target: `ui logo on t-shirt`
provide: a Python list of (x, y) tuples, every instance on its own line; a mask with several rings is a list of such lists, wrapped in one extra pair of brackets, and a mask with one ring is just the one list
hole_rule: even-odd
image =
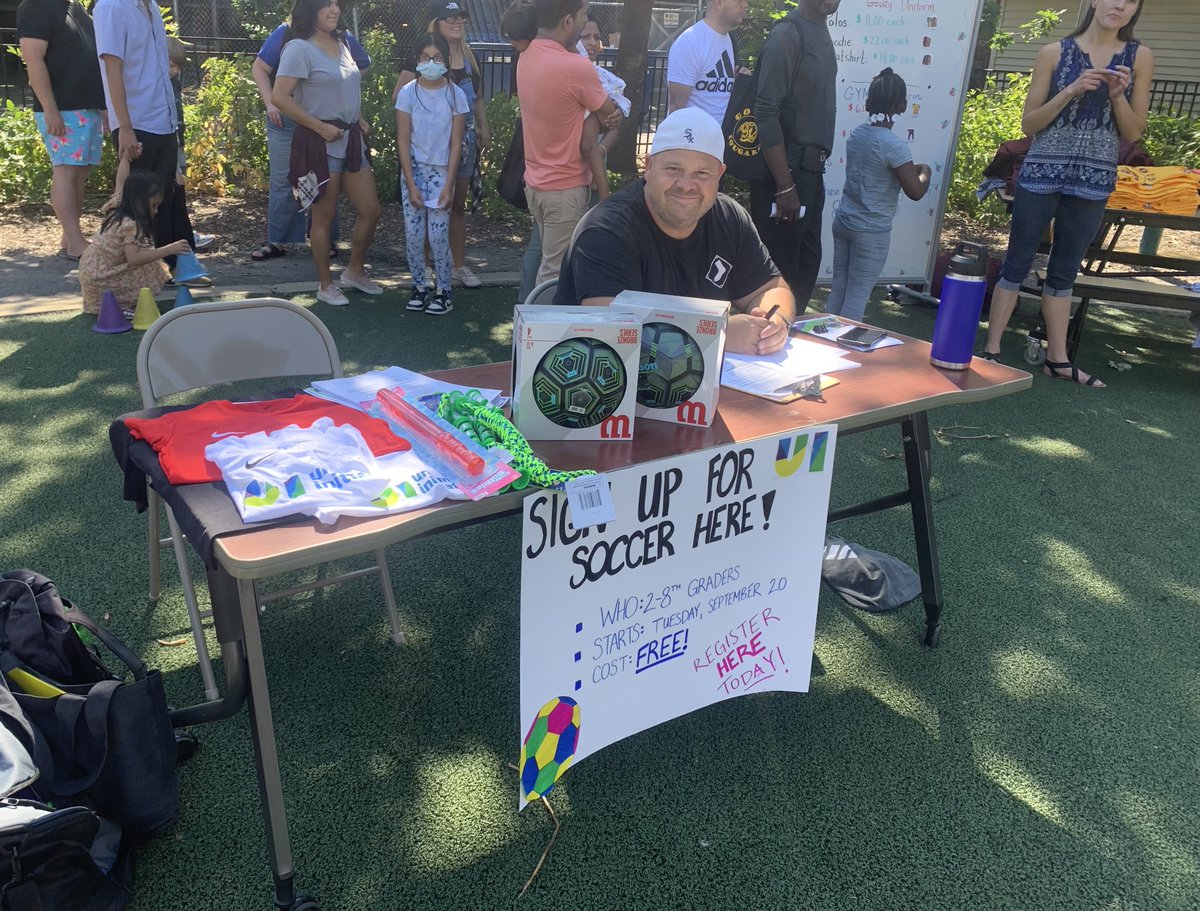
[(706, 274), (706, 279), (719, 288), (723, 288), (732, 270), (731, 264), (719, 255), (715, 255)]
[(704, 78), (702, 78), (695, 83), (695, 90), (716, 93), (728, 94), (732, 92), (736, 71), (728, 52), (723, 50), (721, 56), (714, 67), (706, 73)]

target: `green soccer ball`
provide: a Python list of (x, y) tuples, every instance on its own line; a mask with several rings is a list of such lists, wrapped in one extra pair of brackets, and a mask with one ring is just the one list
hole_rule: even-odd
[(616, 411), (625, 395), (627, 376), (622, 360), (616, 351), (604, 342), (589, 338), (571, 338), (556, 344), (544, 354), (533, 373), (532, 386), (534, 401), (543, 415), (557, 425), (571, 429), (587, 428), (600, 423)]
[(691, 399), (700, 389), (704, 376), (704, 360), (699, 346), (691, 335), (676, 325), (662, 322), (651, 322), (643, 325), (642, 329), (637, 401), (646, 407), (663, 409), (675, 407)]

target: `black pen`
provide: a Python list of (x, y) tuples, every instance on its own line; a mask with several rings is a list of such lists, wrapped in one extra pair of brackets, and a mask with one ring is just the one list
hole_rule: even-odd
[(769, 323), (771, 319), (779, 309), (780, 305), (776, 304), (771, 307), (765, 316), (765, 320)]

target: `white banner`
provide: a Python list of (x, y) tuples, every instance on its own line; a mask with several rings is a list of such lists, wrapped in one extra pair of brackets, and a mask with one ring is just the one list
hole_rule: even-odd
[(609, 476), (616, 521), (575, 531), (565, 493), (544, 490), (524, 500), (521, 611), (521, 805), (548, 791), (566, 767), (620, 739), (699, 708), (749, 692), (808, 691), (821, 564), (835, 450), (836, 426), (823, 426), (751, 443), (731, 445), (622, 470)]
[(902, 194), (893, 227), (890, 251), (879, 281), (921, 282), (930, 277), (937, 252), (938, 236), (953, 162), (982, 0), (845, 0), (828, 22), (838, 58), (837, 115), (834, 147), (825, 172), (826, 201), (823, 221), (822, 262), (819, 281), (828, 282), (832, 276), (832, 218), (845, 184), (845, 152), (847, 135), (866, 120), (865, 103), (871, 80), (888, 66), (906, 81), (908, 110), (895, 119), (893, 132), (912, 147), (913, 161), (928, 163), (932, 170), (929, 191), (921, 201), (912, 201)]

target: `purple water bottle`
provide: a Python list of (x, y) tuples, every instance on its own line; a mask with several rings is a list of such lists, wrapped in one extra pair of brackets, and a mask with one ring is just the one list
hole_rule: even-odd
[(969, 242), (959, 242), (951, 259), (942, 287), (942, 293), (934, 327), (930, 361), (935, 366), (952, 369), (965, 369), (970, 367), (987, 285), (988, 250), (983, 244)]

